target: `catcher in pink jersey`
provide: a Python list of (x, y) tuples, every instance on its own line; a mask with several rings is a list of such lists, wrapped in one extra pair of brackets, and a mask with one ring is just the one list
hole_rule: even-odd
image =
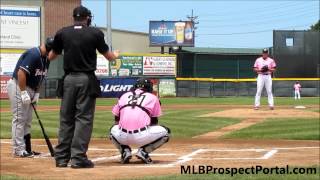
[(267, 90), (269, 108), (272, 110), (274, 109), (274, 103), (272, 91), (272, 79), (271, 74), (275, 71), (276, 67), (276, 63), (275, 62), (272, 58), (268, 57), (268, 49), (263, 49), (262, 53), (262, 57), (257, 58), (254, 65), (254, 71), (258, 73), (257, 80), (257, 90), (255, 98), (255, 104), (254, 109), (257, 110), (259, 109), (260, 105), (261, 92), (262, 92), (264, 85), (266, 88), (266, 92)]
[(152, 160), (149, 156), (150, 153), (164, 144), (169, 141), (170, 129), (164, 126), (158, 125), (158, 118), (162, 113), (159, 99), (155, 95), (151, 93), (153, 90), (153, 85), (151, 81), (147, 79), (138, 79), (133, 88), (128, 92), (127, 92), (120, 97), (117, 104), (113, 107), (112, 112), (115, 116), (115, 125), (111, 129), (110, 138), (114, 145), (118, 148), (121, 155), (121, 163), (128, 163), (132, 156), (130, 145), (138, 145), (139, 147), (136, 157), (145, 163), (148, 164), (152, 163)]

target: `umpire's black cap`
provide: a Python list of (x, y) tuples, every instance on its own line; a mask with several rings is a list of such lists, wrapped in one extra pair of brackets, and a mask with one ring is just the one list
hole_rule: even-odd
[(266, 48), (265, 47), (262, 51), (262, 53), (268, 53), (268, 49)]
[(91, 18), (91, 11), (85, 7), (83, 6), (80, 6), (76, 7), (73, 11), (73, 17), (85, 17), (90, 16)]

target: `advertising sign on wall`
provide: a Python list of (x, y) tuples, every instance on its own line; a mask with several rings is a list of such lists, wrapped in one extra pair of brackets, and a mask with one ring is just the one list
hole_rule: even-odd
[(158, 75), (175, 76), (176, 58), (175, 56), (144, 56), (143, 59), (143, 75)]
[(1, 75), (0, 78), (1, 82), (0, 84), (1, 88), (0, 97), (1, 99), (8, 98), (7, 85), (8, 82), (11, 78), (11, 76), (7, 76)]
[(142, 75), (142, 56), (126, 56), (122, 55), (124, 56), (118, 56), (120, 57), (115, 60), (110, 62), (111, 76), (138, 76)]
[(119, 97), (124, 93), (130, 90), (133, 86), (137, 79), (135, 78), (112, 78), (108, 79), (101, 79), (100, 81), (100, 85), (102, 93), (102, 97)]
[(25, 49), (41, 45), (40, 44), (40, 22), (41, 16), (40, 7), (27, 7), (5, 6), (1, 6), (0, 10), (1, 32), (1, 36), (0, 40), (1, 48), (8, 48)]
[(161, 79), (159, 83), (159, 93), (160, 97), (175, 97), (176, 95), (176, 90), (175, 79)]
[(194, 45), (194, 27), (192, 22), (190, 21), (150, 21), (149, 24), (149, 36), (150, 46), (189, 46), (193, 47)]
[(0, 63), (1, 67), (0, 71), (0, 75), (12, 75), (17, 62), (19, 59), (21, 55), (21, 53), (5, 53), (1, 52), (0, 55)]
[(95, 73), (98, 76), (109, 76), (109, 62), (104, 56), (100, 55), (98, 55), (97, 58), (97, 67)]

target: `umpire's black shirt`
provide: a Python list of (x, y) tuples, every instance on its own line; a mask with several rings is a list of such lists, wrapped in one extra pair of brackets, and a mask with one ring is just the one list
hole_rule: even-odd
[(96, 70), (97, 58), (96, 50), (103, 54), (109, 50), (109, 48), (104, 39), (104, 35), (102, 31), (94, 27), (88, 27), (84, 25), (79, 25), (75, 24), (75, 25), (62, 28), (56, 34), (54, 38), (54, 42), (53, 49), (56, 54), (61, 54), (62, 50), (64, 50), (64, 68), (65, 72), (92, 72)]

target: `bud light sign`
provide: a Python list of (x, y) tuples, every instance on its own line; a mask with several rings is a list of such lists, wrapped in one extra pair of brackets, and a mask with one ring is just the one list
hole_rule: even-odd
[(135, 78), (119, 78), (113, 79), (101, 79), (100, 82), (100, 86), (102, 93), (102, 97), (119, 97), (124, 93), (130, 90), (133, 86), (137, 79)]

